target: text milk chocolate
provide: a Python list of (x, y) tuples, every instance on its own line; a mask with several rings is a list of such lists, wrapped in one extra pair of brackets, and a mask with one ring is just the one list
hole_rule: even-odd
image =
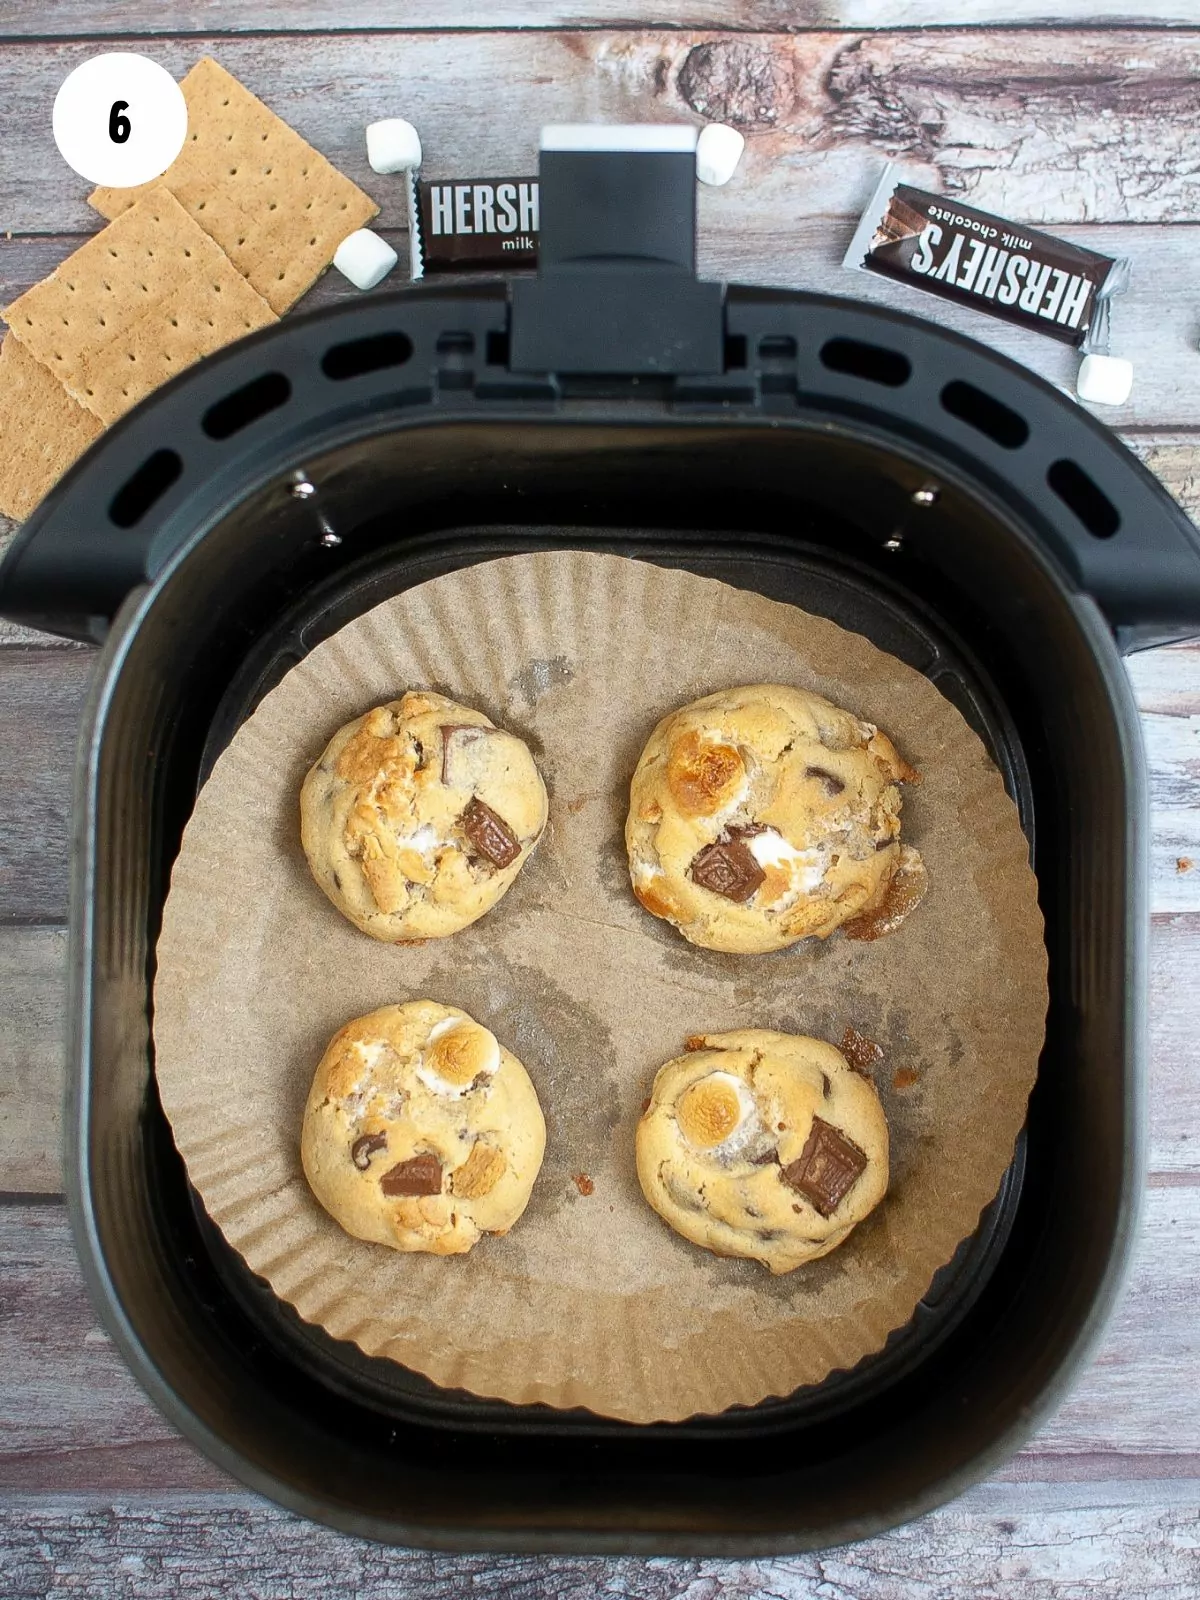
[(881, 274), (1053, 337), (1076, 347), (1104, 350), (1108, 344), (1108, 299), (1127, 285), (1128, 264), (899, 181), (894, 168), (889, 166), (875, 191), (844, 260), (845, 266)]

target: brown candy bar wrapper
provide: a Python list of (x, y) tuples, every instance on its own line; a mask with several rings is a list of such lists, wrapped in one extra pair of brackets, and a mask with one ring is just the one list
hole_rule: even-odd
[(409, 214), (413, 280), (428, 274), (483, 270), (506, 271), (537, 266), (540, 192), (537, 177), (436, 180), (420, 179), (409, 173)]
[(899, 181), (895, 167), (887, 166), (843, 260), (846, 267), (880, 274), (1087, 350), (1107, 351), (1110, 300), (1128, 285), (1129, 262), (1115, 259)]
[[(158, 1087), (191, 1179), (229, 1243), (308, 1321), (451, 1388), (646, 1422), (712, 1413), (812, 1384), (870, 1354), (911, 1317), (936, 1271), (975, 1227), (1011, 1159), (1044, 1036), (1046, 958), (1028, 846), (1000, 775), (960, 713), (917, 671), (829, 621), (707, 578), (606, 554), (560, 549), (480, 563), (408, 589), (358, 617), (308, 654), (260, 704), (219, 759), (187, 825), (158, 941), (154, 1026)], [(836, 935), (763, 957), (716, 953), (690, 945), (633, 898), (623, 840), (630, 778), (649, 733), (666, 713), (706, 693), (752, 682), (785, 682), (825, 695), (885, 729), (923, 781), (904, 792), (903, 833), (928, 863), (929, 895), (894, 935), (864, 944)], [(635, 1171), (634, 1133), (659, 1067), (706, 1033), (760, 1026), (841, 1041), (851, 1025), (873, 1046), (867, 1065), (888, 1116), (892, 1172), (886, 1198), (832, 1255), (777, 1279), (753, 1261), (720, 1258), (680, 1238), (644, 1201)], [(545, 1159), (525, 1213), (505, 1237), (487, 1237), (462, 1258), (400, 1253), (347, 1236), (315, 1200), (300, 1168), (300, 1127), (312, 1076), (330, 1038), (350, 1017), (421, 996), (468, 1011), (527, 1066), (548, 1124)], [(396, 947), (368, 938), (337, 913), (311, 877), (298, 835), (297, 796), (306, 771), (339, 726), (410, 687), (435, 686), (531, 743), (551, 795), (549, 826), (509, 893), (482, 919), (451, 937)], [(821, 1161), (796, 1174), (826, 1200), (854, 1172), (854, 1154), (824, 1140)], [(387, 1179), (397, 1158), (378, 1150), (362, 1180), (449, 1190), (431, 1165)], [(489, 1183), (491, 1172), (459, 1173), (455, 1185)]]

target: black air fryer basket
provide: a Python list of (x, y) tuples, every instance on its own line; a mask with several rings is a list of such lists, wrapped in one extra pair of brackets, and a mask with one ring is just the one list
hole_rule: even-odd
[[(123, 1355), (163, 1412), (220, 1465), (279, 1502), (341, 1528), (386, 1540), (459, 1548), (769, 1554), (847, 1540), (918, 1514), (987, 1472), (1029, 1436), (1091, 1351), (1127, 1264), (1142, 1179), (1147, 813), (1140, 732), (1120, 652), (1200, 633), (1200, 541), (1180, 510), (1111, 435), (1057, 390), (978, 345), (907, 316), (831, 297), (696, 282), (692, 156), (543, 153), (542, 265), (538, 279), (413, 290), (282, 323), (203, 363), (156, 394), (104, 437), (28, 522), (0, 572), (0, 611), (38, 626), (103, 642), (83, 733), (75, 820), (68, 1180), (77, 1242), (95, 1301)], [(199, 782), (258, 699), (313, 645), (379, 599), (454, 568), (511, 552), (564, 546), (621, 553), (718, 577), (833, 618), (930, 676), (986, 741), (1020, 810), (1037, 871), (1050, 960), (1049, 1029), (1026, 1131), (1000, 1194), (905, 1328), (874, 1359), (789, 1398), (680, 1424), (643, 1427), (450, 1393), (302, 1323), (227, 1247), (191, 1192), (155, 1094), (150, 1011), (156, 934), (172, 861)]]

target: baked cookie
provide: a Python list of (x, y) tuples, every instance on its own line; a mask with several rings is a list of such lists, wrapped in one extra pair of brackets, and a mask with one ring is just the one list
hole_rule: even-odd
[[(781, 685), (755, 685), (716, 692), (667, 715), (650, 734), (632, 779), (626, 839), (633, 891), (646, 910), (673, 923), (690, 942), (707, 948), (748, 954), (777, 950), (808, 936), (824, 937), (851, 920), (883, 907), (895, 877), (902, 872), (906, 913), (922, 897), (925, 879), (919, 856), (899, 843), (901, 799), (898, 783), (917, 779), (884, 733), (817, 695)], [(873, 938), (897, 925), (894, 914), (872, 924)]]
[(509, 888), (538, 841), (547, 820), (547, 792), (529, 750), (521, 739), (494, 726), (486, 716), (434, 692), (420, 691), (374, 709), (339, 730), (305, 779), (301, 794), (301, 838), (313, 875), (335, 906), (361, 930), (380, 940), (399, 942), (443, 937), (469, 925), (487, 912)]
[(688, 1039), (686, 1055), (665, 1064), (656, 1075), (651, 1101), (637, 1128), (636, 1152), (639, 1180), (647, 1201), (680, 1235), (718, 1254), (756, 1259), (778, 1275), (833, 1251), (885, 1195), (888, 1179), (888, 1129), (873, 1083), (852, 1069), (836, 1047), (815, 1039), (764, 1030), (748, 1029)]
[(332, 1039), (317, 1068), (304, 1115), (301, 1144), (304, 1173), (317, 1199), (348, 1234), (402, 1251), (457, 1254), (469, 1251), (484, 1233), (505, 1234), (523, 1213), (544, 1154), (545, 1126), (536, 1091), (522, 1063), (500, 1046), (492, 1034), (462, 1011), (426, 1000), (383, 1008), (346, 1024)]

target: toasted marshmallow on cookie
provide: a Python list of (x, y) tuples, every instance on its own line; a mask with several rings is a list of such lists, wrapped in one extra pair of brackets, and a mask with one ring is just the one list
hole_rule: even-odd
[(459, 1098), (475, 1085), (478, 1080), (493, 1076), (500, 1066), (500, 1049), (497, 1040), (486, 1028), (466, 1017), (447, 1017), (436, 1023), (431, 1030), (416, 1073), (418, 1079), (436, 1093)]
[(719, 1159), (728, 1159), (744, 1154), (764, 1133), (754, 1096), (744, 1082), (733, 1074), (718, 1070), (696, 1081), (680, 1097), (676, 1110), (676, 1122), (683, 1140), (694, 1149)]

